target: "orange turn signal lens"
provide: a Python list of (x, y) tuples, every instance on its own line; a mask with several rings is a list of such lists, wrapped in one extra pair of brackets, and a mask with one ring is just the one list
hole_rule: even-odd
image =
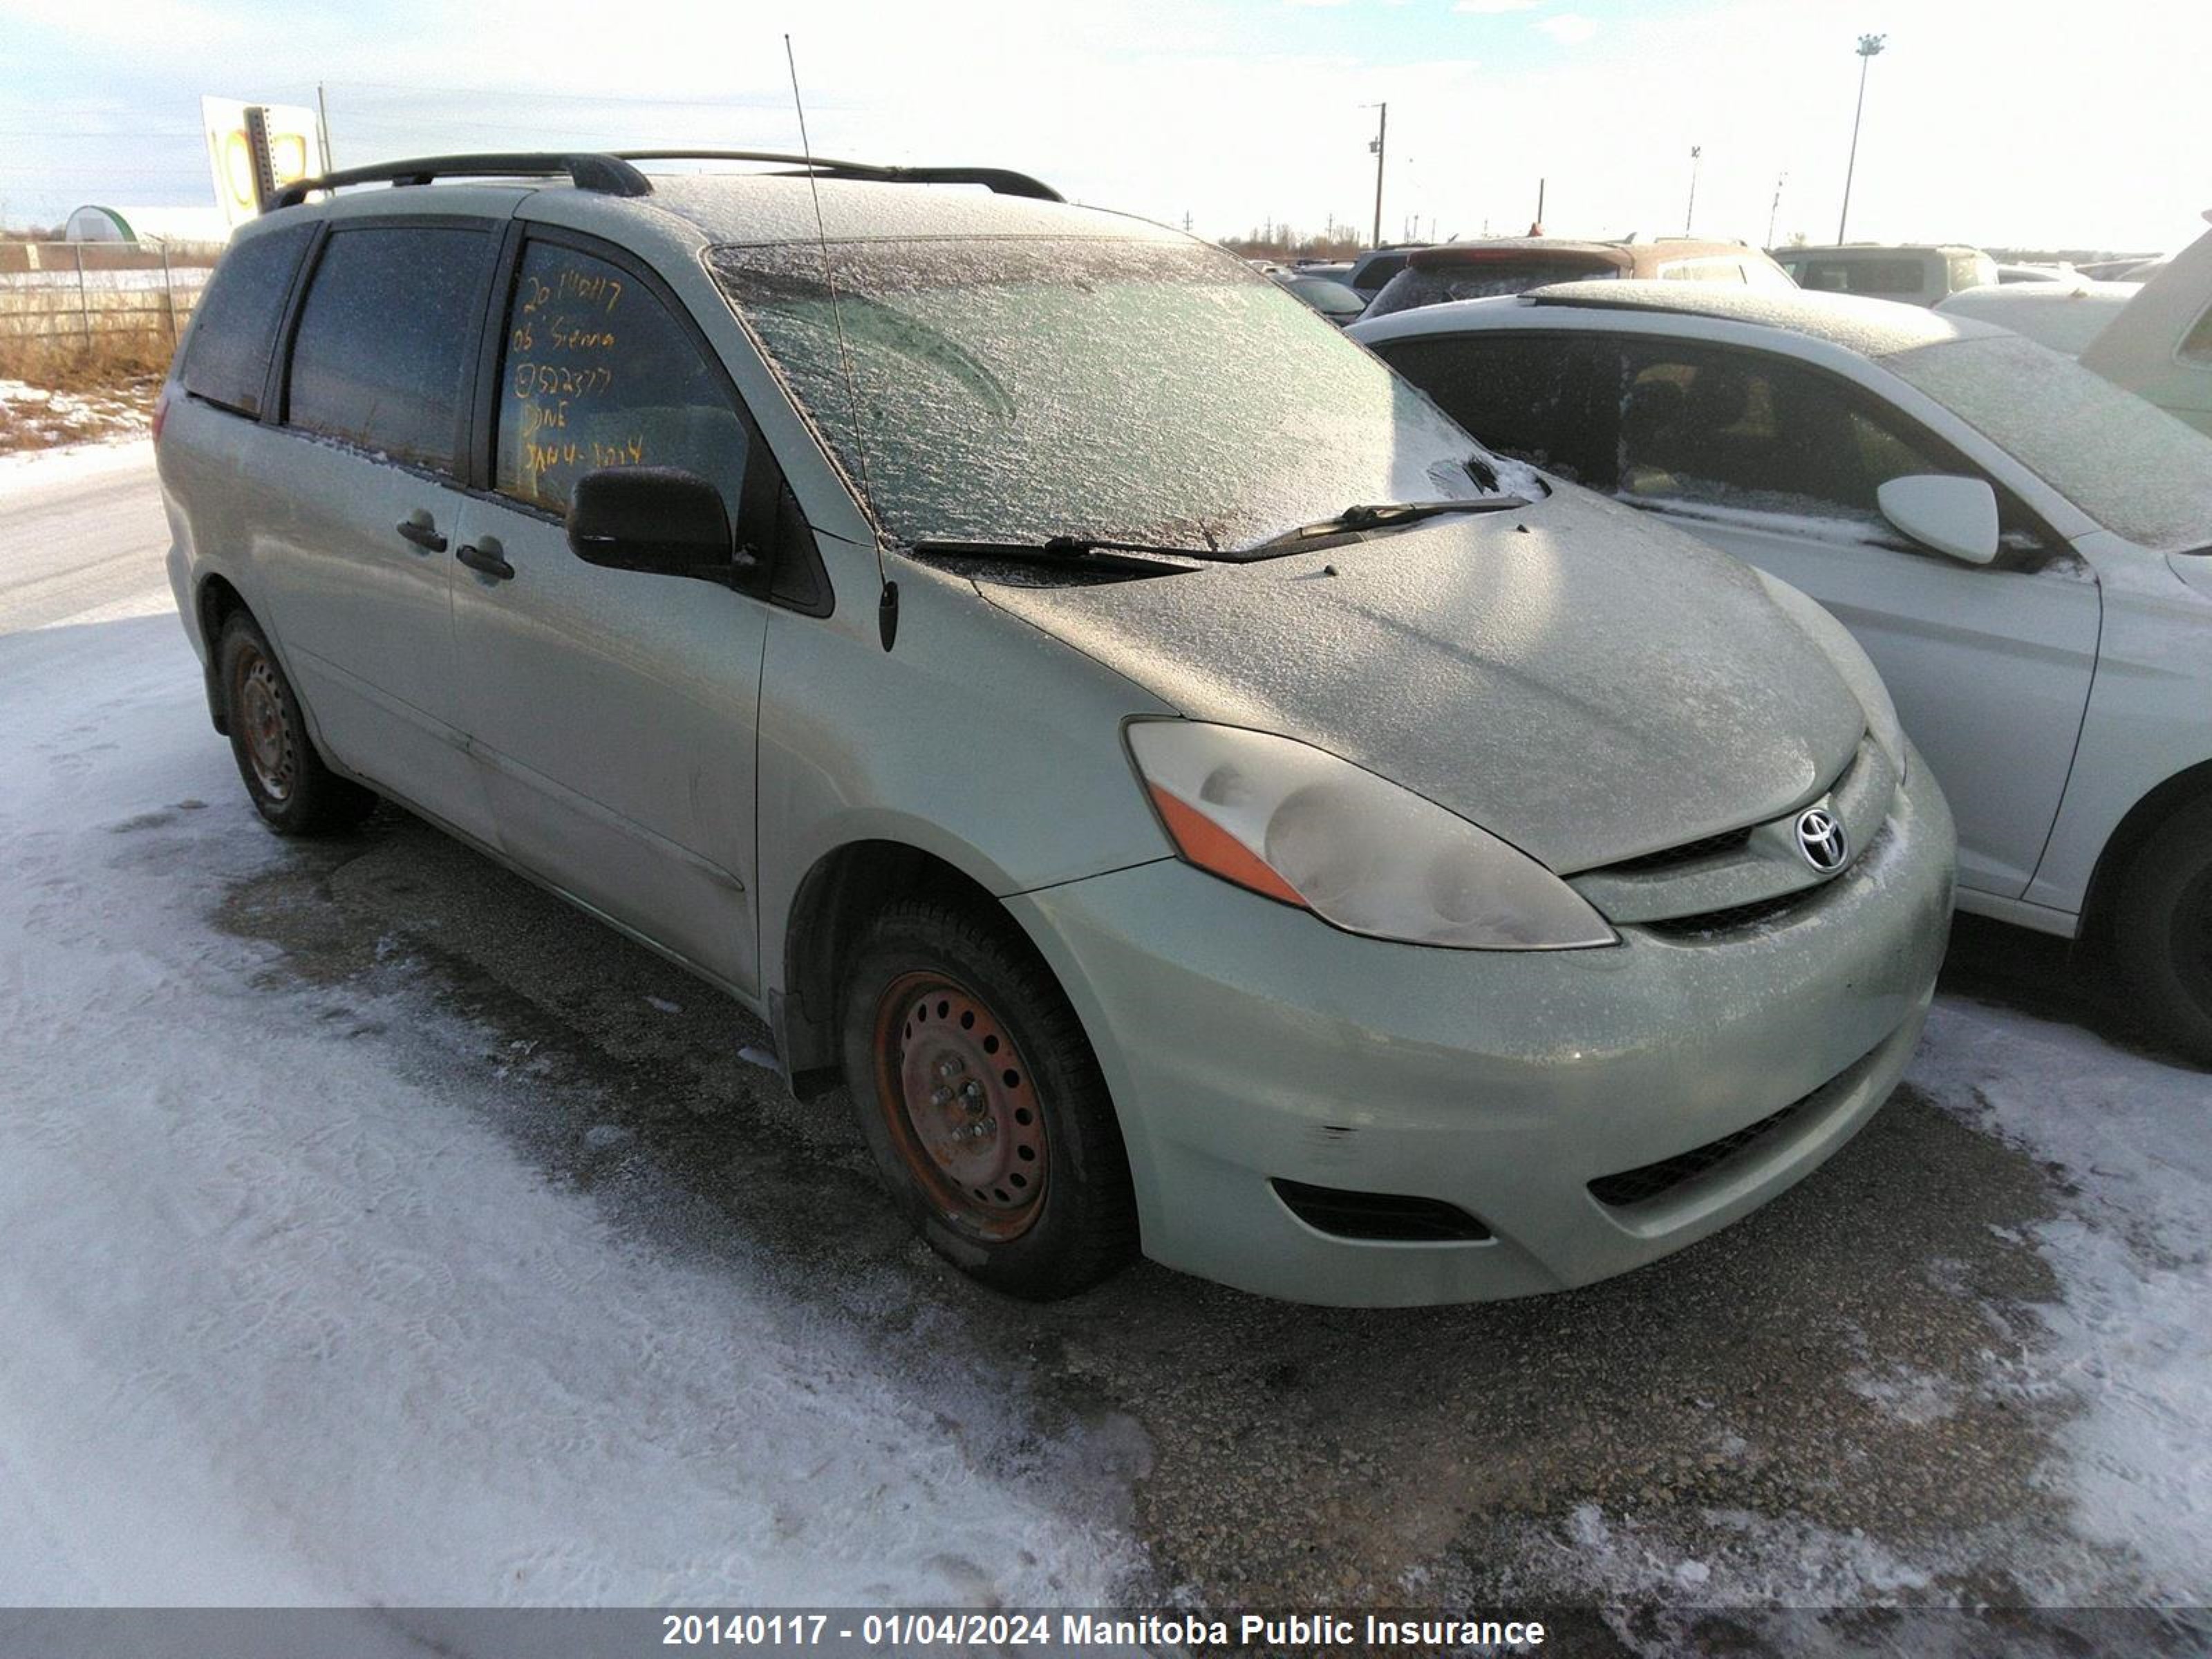
[(1228, 831), (1158, 784), (1149, 784), (1149, 792), (1177, 849), (1191, 863), (1235, 884), (1288, 904), (1308, 908), (1306, 901), (1288, 882)]

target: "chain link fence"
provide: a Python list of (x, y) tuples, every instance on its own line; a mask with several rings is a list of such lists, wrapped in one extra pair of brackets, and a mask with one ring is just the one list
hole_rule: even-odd
[(134, 336), (174, 344), (222, 251), (213, 244), (171, 245), (0, 241), (0, 340), (56, 348), (122, 343)]

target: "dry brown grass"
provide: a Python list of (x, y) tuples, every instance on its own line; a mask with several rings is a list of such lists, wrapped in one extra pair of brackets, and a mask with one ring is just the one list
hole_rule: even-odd
[(90, 339), (41, 337), (0, 332), (0, 382), (22, 382), (29, 390), (0, 389), (0, 453), (125, 435), (145, 428), (173, 351), (166, 332), (96, 332)]

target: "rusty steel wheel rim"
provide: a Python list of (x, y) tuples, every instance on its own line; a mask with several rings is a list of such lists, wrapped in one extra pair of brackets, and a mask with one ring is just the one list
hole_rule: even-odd
[(237, 671), (236, 701), (247, 757), (258, 785), (270, 799), (280, 803), (289, 799), (293, 789), (295, 755), (273, 665), (258, 651), (243, 653)]
[(1045, 1195), (1048, 1164), (1045, 1123), (1029, 1067), (1005, 1026), (981, 998), (942, 974), (918, 972), (902, 975), (885, 990), (879, 1003), (875, 1045), (879, 1106), (902, 1159), (941, 1217), (961, 1231), (984, 1240), (1002, 1241), (1018, 1237), (1034, 1223)]

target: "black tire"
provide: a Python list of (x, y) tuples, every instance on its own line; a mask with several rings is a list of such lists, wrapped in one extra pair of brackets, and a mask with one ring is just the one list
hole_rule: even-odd
[[(852, 957), (842, 984), (842, 1058), (861, 1126), (886, 1187), (933, 1249), (980, 1282), (1015, 1297), (1044, 1301), (1072, 1295), (1112, 1274), (1136, 1254), (1138, 1222), (1125, 1150), (1105, 1083), (1077, 1017), (1051, 974), (1005, 921), (939, 902), (905, 900), (886, 908), (870, 926)], [(926, 1077), (929, 1097), (908, 1079)]]
[(298, 698), (266, 638), (249, 614), (234, 611), (222, 628), (217, 647), (218, 672), (234, 756), (246, 789), (262, 818), (280, 835), (307, 836), (351, 828), (375, 807), (376, 795), (329, 769), (313, 747)]
[(2139, 1009), (2172, 1047), (2197, 1064), (2212, 1066), (2212, 796), (2193, 801), (2170, 815), (2137, 850), (2123, 877), (2113, 910), (2112, 938), (2119, 965), (2135, 989)]

